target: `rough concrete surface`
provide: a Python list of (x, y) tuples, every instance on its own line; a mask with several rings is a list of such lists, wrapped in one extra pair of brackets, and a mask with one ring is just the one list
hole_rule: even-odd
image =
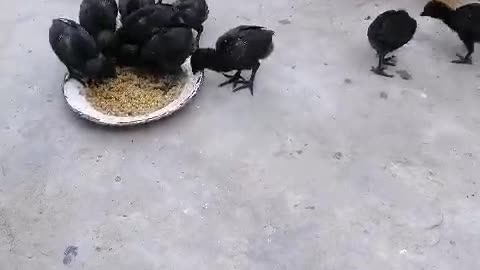
[[(209, 0), (211, 12), (202, 44), (209, 47), (227, 29), (240, 24), (261, 24), (276, 30), (276, 51), (262, 66), (257, 76), (255, 97), (244, 91), (234, 93), (216, 86), (225, 78), (208, 71), (204, 87), (192, 104), (172, 118), (143, 127), (127, 129), (102, 128), (79, 119), (65, 106), (60, 87), (65, 69), (50, 50), (47, 35), (52, 18), (61, 16), (76, 17), (80, 0), (0, 0), (0, 270), (61, 269), (277, 270), (451, 270), (479, 269), (480, 229), (480, 53), (474, 54), (474, 66), (449, 64), (457, 52), (466, 51), (457, 36), (440, 22), (418, 16), (425, 1), (295, 0)], [(396, 78), (390, 79), (374, 75), (368, 69), (378, 61), (366, 38), (366, 30), (372, 18), (389, 8), (405, 8), (418, 20), (419, 28), (414, 40), (398, 52), (398, 66), (388, 70)], [(410, 74), (410, 80), (400, 78)]]

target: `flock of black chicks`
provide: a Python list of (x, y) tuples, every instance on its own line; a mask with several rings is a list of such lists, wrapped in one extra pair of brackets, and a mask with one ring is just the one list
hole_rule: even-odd
[[(372, 48), (376, 50), (379, 60), (377, 67), (372, 67), (372, 71), (377, 74), (388, 77), (394, 77), (384, 72), (386, 65), (395, 65), (395, 56), (386, 57), (387, 54), (393, 52), (407, 43), (413, 38), (417, 28), (417, 23), (415, 19), (411, 18), (407, 12), (403, 10), (390, 10), (381, 14), (373, 21), (368, 30), (368, 37)], [(465, 45), (468, 51), (465, 56), (457, 54), (459, 59), (451, 61), (452, 63), (463, 64), (472, 64), (472, 60), (471, 56), (474, 51), (474, 42), (480, 42), (480, 4), (476, 3), (468, 4), (458, 8), (454, 9), (439, 0), (434, 0), (427, 3), (421, 15), (430, 17), (441, 20), (450, 28), (456, 32)]]
[[(119, 0), (118, 6), (116, 0), (83, 0), (80, 6), (79, 23), (63, 18), (53, 20), (49, 35), (50, 43), (55, 53), (68, 69), (70, 76), (82, 80), (99, 80), (116, 76), (116, 65), (141, 67), (158, 73), (175, 73), (180, 71), (183, 63), (189, 58), (194, 74), (207, 68), (221, 73), (229, 79), (219, 86), (232, 84), (234, 91), (248, 88), (253, 96), (253, 90), (255, 75), (260, 66), (260, 60), (267, 58), (273, 50), (273, 38), (274, 32), (263, 27), (243, 25), (230, 30), (217, 39), (215, 48), (198, 48), (200, 37), (203, 31), (203, 23), (208, 19), (209, 11), (206, 0), (177, 0), (172, 4), (162, 3), (162, 0)], [(400, 48), (412, 39), (417, 29), (417, 22), (404, 10), (389, 10), (378, 16), (369, 27), (367, 35), (372, 48), (376, 50), (379, 59), (377, 67), (371, 67), (374, 73), (388, 77), (394, 77), (385, 72), (385, 66), (395, 66), (395, 56), (385, 57), (390, 53)], [(457, 55), (459, 59), (451, 62), (462, 64), (472, 64), (471, 56), (474, 51), (474, 42), (480, 42), (480, 3), (468, 4), (456, 9), (451, 8), (446, 4), (437, 0), (432, 0), (425, 7), (421, 15), (440, 19), (460, 36), (468, 51), (465, 56)], [(249, 81), (242, 77), (241, 70), (252, 70)], [(121, 16), (121, 26), (117, 28), (117, 18), (119, 12)], [(198, 33), (194, 39), (192, 29)], [(232, 76), (226, 73), (231, 71), (236, 71)]]
[[(83, 0), (80, 6), (79, 24), (72, 20), (64, 18), (54, 19), (49, 32), (49, 41), (54, 52), (67, 68), (70, 76), (81, 81), (95, 80), (99, 81), (116, 76), (116, 66), (133, 66), (161, 74), (168, 74), (180, 72), (183, 63), (191, 56), (192, 71), (196, 73), (208, 69), (223, 73), (229, 79), (220, 86), (232, 84), (235, 91), (248, 88), (252, 95), (255, 76), (260, 64), (260, 60), (268, 57), (273, 50), (273, 31), (260, 26), (240, 26), (230, 30), (219, 38), (214, 49), (208, 48), (204, 49), (198, 48), (200, 37), (203, 31), (203, 23), (208, 19), (209, 11), (206, 0), (177, 0), (171, 4), (162, 3), (162, 0), (119, 0), (119, 4), (114, 0)], [(252, 75), (248, 81), (241, 76), (242, 70), (252, 70)], [(117, 26), (118, 13), (120, 13), (120, 27)], [(233, 76), (225, 73), (231, 71), (237, 71)], [(194, 39), (193, 30), (198, 33)]]

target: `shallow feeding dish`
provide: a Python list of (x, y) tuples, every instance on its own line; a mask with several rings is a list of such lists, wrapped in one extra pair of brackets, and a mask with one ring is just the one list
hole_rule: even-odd
[(64, 96), (70, 108), (81, 117), (98, 124), (110, 126), (130, 126), (149, 123), (169, 116), (181, 109), (195, 96), (203, 81), (204, 73), (200, 72), (192, 74), (189, 58), (182, 66), (183, 78), (182, 83), (183, 85), (177, 98), (164, 107), (149, 113), (132, 116), (118, 116), (107, 114), (96, 108), (92, 104), (87, 98), (87, 94), (89, 90), (87, 86), (75, 79), (71, 78), (67, 75), (63, 87)]

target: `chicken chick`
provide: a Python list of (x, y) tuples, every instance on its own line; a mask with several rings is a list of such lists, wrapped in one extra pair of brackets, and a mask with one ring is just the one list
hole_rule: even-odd
[(136, 66), (140, 64), (140, 45), (126, 43), (121, 45), (117, 48), (115, 56), (117, 64), (125, 66)]
[(480, 4), (476, 3), (465, 5), (456, 9), (451, 8), (446, 4), (439, 1), (430, 1), (425, 7), (420, 16), (427, 16), (441, 20), (454, 31), (456, 32), (465, 45), (468, 51), (465, 56), (457, 54), (459, 60), (453, 60), (452, 63), (465, 64), (472, 64), (472, 60), (471, 56), (474, 51), (474, 45), (476, 42), (480, 42)]
[(122, 23), (123, 23), (125, 18), (135, 11), (143, 7), (155, 4), (155, 0), (119, 0), (119, 9)]
[[(225, 85), (232, 84), (235, 86), (233, 92), (248, 88), (253, 96), (253, 90), (255, 77), (260, 65), (260, 60), (267, 58), (272, 52), (274, 48), (273, 39), (274, 31), (272, 31), (260, 26), (240, 26), (228, 31), (217, 40), (215, 49), (198, 49), (192, 56), (191, 61), (192, 69), (194, 73), (204, 69), (210, 69), (219, 72), (228, 72), (236, 70), (236, 72), (233, 76), (225, 74), (223, 75), (230, 79), (221, 84), (220, 87)], [(241, 75), (242, 70), (251, 70), (252, 74), (248, 81), (243, 79)], [(242, 84), (242, 86), (235, 88), (236, 84)]]
[(392, 61), (396, 57), (392, 56), (386, 59), (386, 55), (398, 49), (410, 41), (416, 32), (417, 23), (405, 10), (389, 10), (379, 15), (372, 23), (369, 27), (367, 35), (372, 48), (376, 50), (379, 59), (378, 66), (371, 69), (376, 74), (387, 77), (394, 77), (386, 73), (385, 72), (385, 65), (389, 65), (393, 66), (396, 64)]
[(113, 47), (114, 35), (116, 28), (116, 20), (118, 13), (118, 8), (115, 0), (83, 0), (80, 6), (79, 19), (80, 25), (88, 31), (94, 38), (100, 51), (104, 52), (107, 51)]
[(192, 54), (193, 50), (194, 41), (192, 29), (188, 27), (170, 27), (168, 28), (163, 28), (157, 33), (144, 45), (142, 47), (140, 55), (141, 63), (146, 66), (160, 72), (167, 73), (176, 73), (180, 71), (182, 65), (188, 57)]
[(209, 11), (208, 6), (205, 0), (176, 0), (173, 5), (177, 13), (177, 15), (181, 17), (182, 22), (194, 29), (197, 33), (196, 40), (197, 45), (198, 45), (201, 35), (203, 32), (203, 23), (208, 19)]
[(74, 21), (67, 19), (61, 18), (53, 20), (49, 33), (49, 41), (53, 50), (58, 57), (66, 66), (69, 72), (69, 76), (82, 81), (86, 79), (100, 80), (104, 78), (115, 77), (115, 68), (112, 62), (108, 59), (99, 51), (93, 38), (87, 31)]
[(137, 10), (125, 18), (124, 24), (122, 26), (117, 32), (118, 39), (121, 43), (138, 44), (142, 44), (152, 37), (158, 30), (164, 27), (179, 25), (184, 25), (180, 22), (180, 18), (175, 17), (175, 12), (171, 6), (165, 5), (156, 5), (152, 6), (148, 6)]

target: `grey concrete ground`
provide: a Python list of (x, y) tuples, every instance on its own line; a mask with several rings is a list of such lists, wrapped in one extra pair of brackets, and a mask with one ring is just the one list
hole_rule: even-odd
[[(475, 66), (457, 66), (448, 62), (465, 49), (455, 35), (439, 22), (418, 17), (424, 2), (416, 0), (391, 1), (250, 0), (238, 1), (210, 0), (211, 15), (202, 44), (208, 47), (228, 28), (241, 24), (260, 24), (275, 29), (276, 51), (262, 67), (257, 78), (257, 92), (253, 99), (247, 91), (235, 93), (215, 87), (224, 78), (209, 71), (204, 87), (192, 104), (170, 119), (144, 127), (124, 130), (102, 128), (78, 119), (65, 105), (60, 88), (65, 69), (50, 51), (47, 35), (52, 18), (60, 16), (76, 17), (78, 0), (0, 0), (0, 270), (61, 269), (277, 270), (434, 270), (474, 270), (480, 267), (480, 143), (480, 53), (475, 53)], [(405, 70), (412, 76), (411, 80), (381, 78), (369, 72), (376, 59), (366, 40), (367, 16), (373, 17), (387, 9), (404, 7), (418, 18), (419, 28), (414, 40), (398, 53), (399, 65), (388, 71)]]

